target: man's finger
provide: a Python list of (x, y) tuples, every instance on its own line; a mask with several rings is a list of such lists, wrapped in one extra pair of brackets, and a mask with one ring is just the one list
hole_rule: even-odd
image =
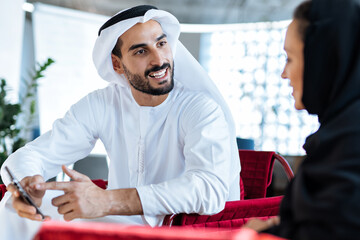
[(26, 212), (23, 212), (19, 211), (18, 214), (21, 218), (22, 217), (37, 221), (41, 221), (43, 220), (41, 215), (39, 214), (30, 214)]
[(71, 190), (73, 187), (71, 182), (57, 182), (56, 181), (52, 182), (40, 183), (36, 184), (36, 189), (41, 190), (62, 190), (66, 192)]
[(70, 202), (71, 198), (69, 195), (70, 194), (66, 194), (59, 196), (52, 199), (52, 205), (53, 205), (57, 207), (59, 206), (67, 203)]
[(12, 193), (16, 191), (17, 191), (17, 189), (13, 184), (9, 184), (7, 187), (7, 191), (12, 192)]
[(73, 205), (68, 203), (69, 204), (65, 204), (58, 207), (58, 213), (64, 215), (73, 211)]
[(78, 172), (72, 169), (67, 168), (65, 165), (62, 165), (62, 169), (65, 174), (69, 176), (72, 180), (77, 181), (89, 181), (89, 178), (85, 175)]
[(21, 196), (20, 195), (17, 189), (13, 184), (9, 184), (7, 187), (7, 191), (11, 192), (13, 196), (17, 197)]
[(26, 203), (19, 199), (13, 199), (13, 205), (14, 209), (17, 209), (17, 211), (26, 213), (31, 215), (36, 214), (36, 210), (35, 207), (32, 206)]
[(36, 176), (31, 177), (31, 182), (29, 183), (29, 187), (33, 189), (36, 189), (36, 185), (40, 183), (44, 183), (45, 182), (42, 176), (38, 175), (34, 175)]
[(70, 212), (65, 214), (64, 215), (64, 220), (66, 221), (70, 221), (74, 219), (80, 217), (73, 211)]

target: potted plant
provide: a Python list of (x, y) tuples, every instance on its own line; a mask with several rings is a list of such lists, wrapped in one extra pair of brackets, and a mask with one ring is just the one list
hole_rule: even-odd
[[(7, 101), (7, 92), (8, 90), (5, 78), (0, 80), (0, 168), (8, 156), (27, 143), (30, 139), (26, 137), (36, 112), (36, 100), (35, 95), (38, 84), (38, 80), (44, 76), (43, 73), (54, 61), (49, 57), (46, 62), (42, 64), (38, 64), (32, 76), (27, 80), (23, 80), (26, 86), (25, 93), (18, 103), (13, 104)], [(18, 124), (20, 119), (22, 120), (22, 124)], [(1, 178), (0, 183), (2, 183)]]

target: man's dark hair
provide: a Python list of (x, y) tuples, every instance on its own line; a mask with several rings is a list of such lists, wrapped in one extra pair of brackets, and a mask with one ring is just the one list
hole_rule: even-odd
[(121, 51), (121, 47), (123, 43), (121, 39), (120, 40), (120, 36), (117, 41), (117, 42), (112, 50), (112, 54), (113, 54), (117, 56), (121, 59), (122, 57)]
[(305, 40), (305, 36), (306, 30), (310, 23), (309, 14), (311, 6), (311, 0), (307, 0), (300, 4), (295, 10), (293, 16), (294, 20), (297, 20), (299, 24), (298, 33), (299, 31), (300, 36), (303, 41)]
[[(140, 5), (126, 10), (116, 15), (111, 18), (101, 26), (98, 32), (98, 36), (100, 36), (101, 32), (105, 29), (121, 21), (140, 16), (144, 16), (146, 12), (152, 9), (158, 9), (157, 7), (149, 5)], [(119, 37), (112, 51), (112, 53), (120, 58), (122, 57), (121, 50), (122, 42)]]

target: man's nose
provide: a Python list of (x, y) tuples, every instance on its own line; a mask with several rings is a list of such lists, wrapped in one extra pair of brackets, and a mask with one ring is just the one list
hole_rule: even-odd
[(153, 65), (162, 66), (164, 62), (164, 58), (161, 53), (162, 52), (157, 51), (159, 50), (154, 50), (151, 55), (151, 65)]

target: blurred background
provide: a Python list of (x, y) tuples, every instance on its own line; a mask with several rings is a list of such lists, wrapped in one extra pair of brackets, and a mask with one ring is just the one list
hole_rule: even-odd
[[(302, 148), (305, 138), (318, 128), (317, 118), (309, 116), (305, 111), (295, 111), (288, 80), (283, 80), (280, 76), (286, 60), (283, 45), (286, 29), (292, 17), (292, 11), (302, 0), (113, 0), (44, 0), (40, 1), (8, 0), (0, 0), (0, 77), (6, 80), (9, 89), (7, 99), (11, 102), (18, 102), (27, 91), (28, 87), (27, 83), (33, 76), (35, 70), (50, 58), (55, 61), (43, 72), (33, 97), (35, 101), (35, 113), (30, 122), (23, 121), (16, 124), (20, 128), (26, 123), (26, 127), (30, 129), (24, 137), (29, 140), (51, 129), (53, 121), (63, 116), (70, 106), (88, 93), (96, 89), (105, 87), (107, 83), (98, 76), (92, 62), (92, 49), (100, 26), (111, 16), (121, 10), (140, 4), (149, 4), (170, 12), (177, 17), (182, 25), (182, 31), (180, 39), (193, 55), (207, 71), (222, 93), (232, 112), (236, 125), (239, 147), (260, 150), (276, 151), (288, 158), (295, 169), (297, 159), (301, 159), (305, 153)], [(95, 166), (100, 161), (107, 161), (104, 148), (99, 142), (89, 157)], [(98, 168), (92, 173), (94, 178), (107, 178), (106, 171), (99, 174)]]

